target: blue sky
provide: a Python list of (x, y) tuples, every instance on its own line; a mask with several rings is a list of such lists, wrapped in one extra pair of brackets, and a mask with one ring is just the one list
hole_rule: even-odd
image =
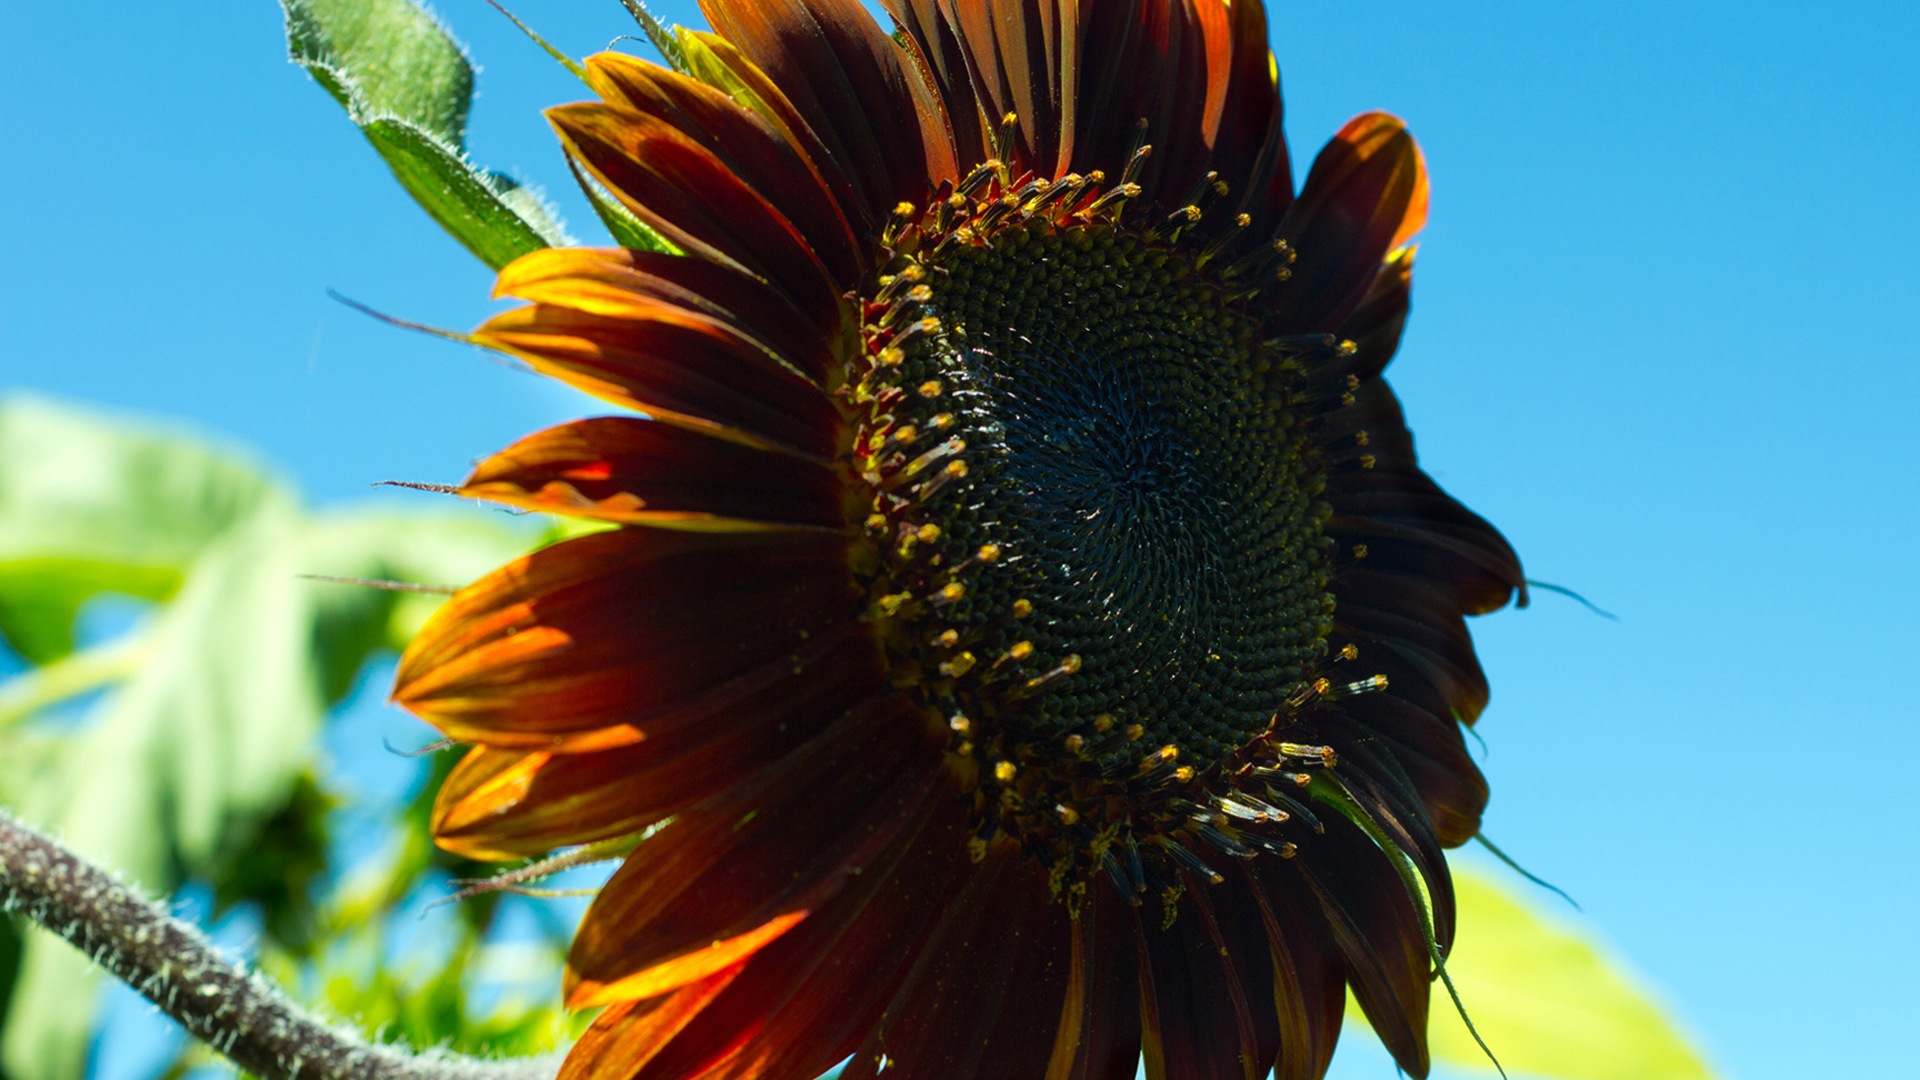
[[(1575, 587), (1621, 617), (1609, 623), (1552, 594), (1475, 627), (1496, 693), (1481, 728), (1495, 794), (1488, 834), (1581, 899), (1592, 923), (1669, 997), (1732, 1078), (1891, 1077), (1912, 1069), (1901, 1039), (1920, 1015), (1920, 942), (1910, 931), (1920, 851), (1920, 710), (1913, 698), (1920, 490), (1912, 457), (1920, 407), (1920, 225), (1911, 207), (1920, 178), (1920, 6), (1890, 1), (1555, 4), (1354, 0), (1275, 6), (1273, 18), (1296, 158), (1304, 160), (1350, 114), (1379, 107), (1404, 115), (1425, 147), (1434, 179), (1411, 328), (1393, 373), (1432, 473), (1509, 533), (1535, 577)], [(588, 401), (454, 346), (382, 327), (326, 299), (326, 287), (418, 321), (465, 328), (487, 315), (489, 274), (413, 208), (332, 101), (285, 61), (275, 4), (228, 2), (151, 8), (8, 3), (0, 14), (0, 385), (173, 418), (255, 448), (321, 502), (371, 499), (378, 479), (455, 481), (470, 460), (537, 426), (594, 410)], [(484, 67), (469, 141), (477, 159), (547, 185), (581, 236), (597, 235), (536, 110), (582, 90), (479, 0), (439, 4)], [(520, 0), (519, 13), (576, 56), (629, 29), (615, 0)], [(1340, 1080), (1392, 1076), (1384, 1057), (1353, 1052), (1336, 1067)], [(697, 22), (690, 5), (665, 4), (667, 17)]]

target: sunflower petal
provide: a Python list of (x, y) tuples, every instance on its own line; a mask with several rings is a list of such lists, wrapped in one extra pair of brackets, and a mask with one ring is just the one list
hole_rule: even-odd
[(687, 76), (617, 53), (604, 53), (587, 59), (588, 83), (608, 102), (660, 119), (703, 146), (799, 229), (810, 247), (839, 281), (857, 280), (863, 265), (862, 245), (850, 221), (813, 166), (769, 119), (744, 107), (720, 90)]
[(965, 855), (965, 816), (957, 802), (935, 806), (922, 823), (901, 833), (888, 853), (808, 918), (755, 956), (737, 982), (639, 1074), (638, 1080), (755, 1080), (767, 1076), (816, 1076), (852, 1054), (876, 1021), (950, 898), (975, 870)]
[(788, 291), (803, 310), (835, 306), (841, 289), (810, 248), (807, 237), (760, 192), (695, 139), (665, 120), (607, 104), (581, 103), (550, 108), (547, 115), (569, 151), (624, 206), (687, 252), (740, 267)]
[[(1256, 1030), (1250, 999), (1210, 905), (1214, 887), (1190, 878), (1171, 926), (1157, 927), (1142, 921), (1141, 931), (1151, 968), (1152, 997), (1143, 996), (1141, 1008), (1153, 1016), (1147, 1027), (1158, 1035), (1146, 1043), (1146, 1074), (1149, 1080), (1257, 1080), (1266, 1073), (1278, 1046)], [(1232, 944), (1243, 949), (1247, 943), (1236, 940)], [(1275, 1019), (1269, 1010), (1268, 1028)]]
[(790, 447), (827, 459), (836, 453), (840, 416), (819, 388), (729, 323), (693, 309), (635, 298), (635, 311), (645, 309), (645, 318), (610, 318), (563, 306), (540, 304), (508, 311), (491, 319), (471, 335), (477, 343), (523, 358), (536, 369), (608, 401), (646, 413), (657, 419), (760, 445)]
[(1430, 991), (1430, 964), (1423, 921), (1392, 862), (1361, 829), (1336, 813), (1322, 816), (1326, 832), (1297, 858), (1278, 862), (1284, 872), (1291, 872), (1293, 889), (1304, 889), (1319, 902), (1325, 930), (1340, 953), (1355, 996), (1376, 1033), (1402, 1069), (1418, 1078), (1426, 1076), (1429, 1065), (1425, 1034)]
[(500, 746), (558, 750), (577, 740), (603, 746), (631, 742), (705, 720), (770, 685), (795, 677), (851, 631), (857, 600), (845, 570), (842, 540), (810, 534), (702, 535), (660, 530), (623, 530), (567, 540), (511, 563), (457, 594), (428, 621), (401, 659), (393, 699), (457, 739)]
[(647, 320), (663, 305), (685, 309), (729, 325), (736, 333), (782, 359), (817, 384), (823, 384), (834, 366), (843, 321), (837, 308), (807, 315), (787, 295), (747, 273), (703, 259), (630, 249), (556, 248), (528, 254), (504, 268), (496, 281), (495, 296), (511, 296), (539, 304), (573, 308), (593, 316)]
[(673, 995), (647, 1002), (623, 1002), (602, 1012), (569, 1052), (556, 1080), (628, 1080), (692, 1021), (743, 971), (737, 964), (681, 989)]
[(533, 510), (622, 523), (717, 531), (781, 527), (842, 528), (839, 476), (813, 461), (757, 449), (682, 428), (636, 417), (605, 417), (568, 423), (530, 436), (481, 463), (459, 488), (463, 495)]
[(876, 1026), (841, 1075), (843, 1080), (874, 1080), (881, 1076), (903, 1080), (994, 1080), (1001, 1077), (1042, 1075), (1052, 1050), (1056, 1022), (1066, 988), (1070, 961), (1065, 906), (1049, 899), (1044, 870), (1026, 861), (1014, 845), (998, 845), (946, 906), (943, 918)]
[(1425, 225), (1428, 203), (1428, 180), (1421, 152), (1399, 118), (1375, 111), (1351, 120), (1318, 155), (1301, 194), (1284, 219), (1279, 232), (1299, 254), (1290, 282), (1275, 295), (1274, 321), (1287, 332), (1324, 332), (1340, 327), (1369, 290), (1385, 259)]
[(850, 711), (775, 769), (680, 814), (640, 846), (600, 892), (575, 939), (568, 966), (567, 999), (573, 1008), (661, 994), (750, 956), (798, 923), (877, 858), (938, 790), (939, 749), (915, 710), (889, 696)]
[(1274, 999), (1279, 1011), (1279, 1053), (1272, 1080), (1317, 1080), (1324, 1075), (1336, 1047), (1344, 1018), (1345, 979), (1333, 944), (1322, 930), (1322, 921), (1310, 896), (1303, 896), (1296, 877), (1280, 868), (1279, 860), (1265, 859), (1233, 868), (1232, 873), (1243, 875), (1264, 927), (1275, 978)]
[(882, 218), (898, 201), (923, 202), (940, 180), (954, 178), (952, 153), (942, 124), (917, 104), (911, 81), (917, 78), (899, 49), (856, 0), (703, 0), (702, 8), (712, 25), (778, 86), (851, 179), (871, 222)]
[(606, 750), (572, 753), (477, 747), (447, 776), (436, 800), (431, 823), (439, 846), (472, 859), (503, 859), (533, 856), (556, 848), (632, 834), (721, 791), (749, 781), (820, 732), (826, 724), (868, 696), (881, 681), (870, 642), (857, 635), (811, 667), (806, 677), (775, 682), (704, 722)]

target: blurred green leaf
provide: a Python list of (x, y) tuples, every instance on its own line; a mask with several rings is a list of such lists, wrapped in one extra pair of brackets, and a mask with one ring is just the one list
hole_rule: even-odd
[[(230, 869), (257, 854), (261, 827), (293, 811), (325, 711), (349, 691), (369, 654), (398, 646), (440, 598), (309, 579), (313, 575), (461, 584), (525, 548), (532, 534), (479, 511), (453, 514), (348, 513), (308, 517), (290, 494), (203, 444), (130, 430), (121, 422), (38, 403), (26, 413), (44, 436), (15, 445), (91, 483), (49, 483), (30, 459), (4, 462), (31, 480), (4, 489), (6, 511), (40, 530), (32, 545), (10, 530), (6, 548), (41, 556), (69, 545), (121, 563), (173, 568), (179, 588), (137, 632), (141, 659), (77, 732), (55, 743), (35, 742), (33, 730), (0, 731), (0, 759), (12, 760), (38, 744), (42, 764), (30, 774), (0, 769), (8, 800), (77, 850), (156, 892), (170, 891), (187, 878), (229, 877), (225, 900), (273, 903), (307, 868), (286, 865), (249, 888)], [(0, 1053), (13, 1080), (69, 1080), (83, 1069), (92, 1014), (75, 1003), (90, 1001), (99, 981), (84, 959), (48, 937), (31, 935), (21, 961)], [(144, 543), (142, 510), (155, 501), (150, 479), (221, 513), (158, 515), (151, 552)], [(92, 516), (109, 538), (55, 525)], [(0, 702), (23, 697), (16, 680), (0, 686)], [(76, 653), (67, 668), (98, 657)], [(0, 417), (22, 415), (9, 404)]]
[[(1711, 1080), (1714, 1074), (1675, 1021), (1620, 961), (1610, 955), (1587, 934), (1552, 923), (1494, 879), (1476, 871), (1456, 868), (1454, 878), (1459, 908), (1458, 934), (1447, 968), (1476, 1027), (1509, 1075), (1571, 1080)], [(1453, 1009), (1436, 993), (1429, 1034), (1434, 1061), (1488, 1076), (1498, 1075)]]
[(466, 120), (473, 90), (473, 70), (460, 44), (430, 15), (410, 0), (282, 0), (290, 58), (309, 72), (346, 110), (407, 190), (447, 232), (495, 270), (527, 251), (565, 242), (564, 234), (542, 201), (510, 178), (472, 164), (465, 151)]
[(238, 453), (161, 432), (130, 430), (119, 422), (74, 412), (32, 397), (12, 397), (0, 403), (0, 635), (28, 661), (44, 664), (61, 658), (73, 649), (74, 617), (85, 601), (102, 592), (116, 592), (162, 600), (178, 588), (182, 572), (210, 542), (273, 496), (274, 482)]

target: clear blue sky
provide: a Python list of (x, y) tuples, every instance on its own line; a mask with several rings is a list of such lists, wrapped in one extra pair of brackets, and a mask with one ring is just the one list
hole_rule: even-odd
[[(1608, 623), (1553, 595), (1476, 627), (1496, 694), (1481, 727), (1495, 793), (1488, 834), (1579, 897), (1602, 932), (1668, 994), (1730, 1075), (1745, 1080), (1912, 1075), (1906, 1039), (1920, 1013), (1920, 937), (1912, 933), (1920, 882), (1920, 709), (1914, 702), (1920, 489), (1912, 458), (1920, 408), (1920, 217), (1920, 6), (1906, 0), (1566, 4), (1356, 0), (1274, 7), (1295, 154), (1304, 160), (1349, 114), (1380, 106), (1406, 116), (1427, 150), (1435, 190), (1409, 338), (1393, 373), (1433, 474), (1508, 531), (1535, 577), (1576, 587), (1622, 618)], [(377, 479), (456, 480), (469, 460), (538, 425), (593, 410), (587, 401), (443, 343), (382, 328), (326, 299), (328, 286), (414, 320), (465, 328), (486, 315), (489, 274), (411, 206), (332, 101), (283, 60), (279, 15), (270, 0), (152, 6), (6, 3), (0, 15), (0, 384), (181, 419), (255, 447), (321, 501), (365, 499)], [(485, 67), (470, 140), (476, 158), (548, 184), (582, 236), (595, 233), (536, 109), (582, 90), (478, 0), (439, 3)], [(615, 0), (519, 0), (519, 13), (577, 56), (629, 28)], [(1341, 1080), (1390, 1077), (1385, 1058), (1343, 1054)], [(691, 5), (666, 4), (665, 15), (695, 22)]]

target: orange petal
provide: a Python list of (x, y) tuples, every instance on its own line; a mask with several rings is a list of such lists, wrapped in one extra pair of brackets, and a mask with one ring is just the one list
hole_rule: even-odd
[(461, 494), (527, 509), (622, 523), (717, 531), (781, 527), (844, 529), (841, 480), (830, 468), (790, 455), (764, 451), (682, 428), (636, 417), (608, 417), (572, 422), (537, 433), (484, 461), (462, 485)]
[(711, 535), (655, 530), (621, 530), (568, 540), (511, 563), (457, 594), (430, 619), (401, 658), (394, 699), (456, 739), (496, 745), (555, 750), (563, 740), (618, 726), (656, 734), (705, 719), (770, 686), (795, 678), (852, 632), (859, 605), (840, 538), (808, 533)]
[(1376, 111), (1352, 119), (1321, 152), (1279, 231), (1299, 254), (1289, 283), (1274, 293), (1275, 319), (1289, 332), (1323, 332), (1337, 330), (1366, 295), (1387, 258), (1425, 225), (1429, 198), (1428, 178), (1420, 149), (1398, 118)]
[(945, 785), (936, 783), (944, 738), (905, 702), (891, 696), (856, 708), (773, 770), (678, 815), (640, 846), (601, 891), (583, 920), (568, 961), (568, 1004), (576, 1008), (663, 993), (750, 955), (788, 930), (884, 852), (896, 834), (916, 819), (936, 791), (948, 798)]
[[(838, 451), (840, 415), (818, 386), (726, 321), (686, 308), (635, 296), (629, 316), (603, 317), (572, 306), (542, 304), (508, 311), (491, 319), (471, 335), (477, 343), (523, 358), (536, 369), (604, 399), (662, 420), (761, 445), (790, 447), (828, 459)], [(575, 283), (569, 301), (594, 304), (586, 283)]]
[(843, 319), (837, 308), (807, 315), (783, 292), (744, 272), (703, 259), (620, 248), (544, 248), (517, 259), (499, 272), (494, 291), (496, 296), (511, 296), (541, 304), (573, 308), (593, 316), (641, 320), (653, 318), (663, 304), (707, 316), (789, 364), (819, 385), (836, 364)]
[(806, 236), (764, 196), (699, 142), (662, 119), (611, 105), (583, 103), (556, 107), (546, 113), (570, 154), (625, 206), (688, 253), (740, 266), (789, 293), (803, 310), (833, 307), (851, 282), (837, 282), (811, 251)]
[(723, 790), (752, 781), (882, 684), (872, 643), (856, 634), (836, 654), (813, 665), (802, 678), (777, 682), (702, 723), (646, 738), (634, 744), (595, 752), (560, 753), (479, 747), (468, 754), (443, 783), (433, 810), (432, 828), (438, 845), (471, 858), (500, 859), (533, 856), (559, 847), (632, 834)]
[(901, 50), (856, 0), (703, 0), (702, 9), (712, 26), (777, 85), (857, 189), (870, 222), (880, 220), (900, 201), (923, 203), (939, 181), (954, 178), (953, 154), (941, 121), (926, 108), (930, 98), (916, 97), (913, 84), (919, 74), (910, 68)]
[(865, 261), (863, 246), (847, 215), (806, 158), (769, 119), (740, 105), (724, 92), (682, 74), (611, 51), (587, 59), (588, 83), (608, 102), (663, 120), (707, 149), (802, 232), (810, 246), (840, 281), (852, 282), (858, 279)]
[(568, 1053), (556, 1080), (628, 1080), (695, 1018), (741, 973), (741, 966), (734, 965), (681, 989), (670, 997), (649, 1002), (624, 1002), (603, 1011)]

